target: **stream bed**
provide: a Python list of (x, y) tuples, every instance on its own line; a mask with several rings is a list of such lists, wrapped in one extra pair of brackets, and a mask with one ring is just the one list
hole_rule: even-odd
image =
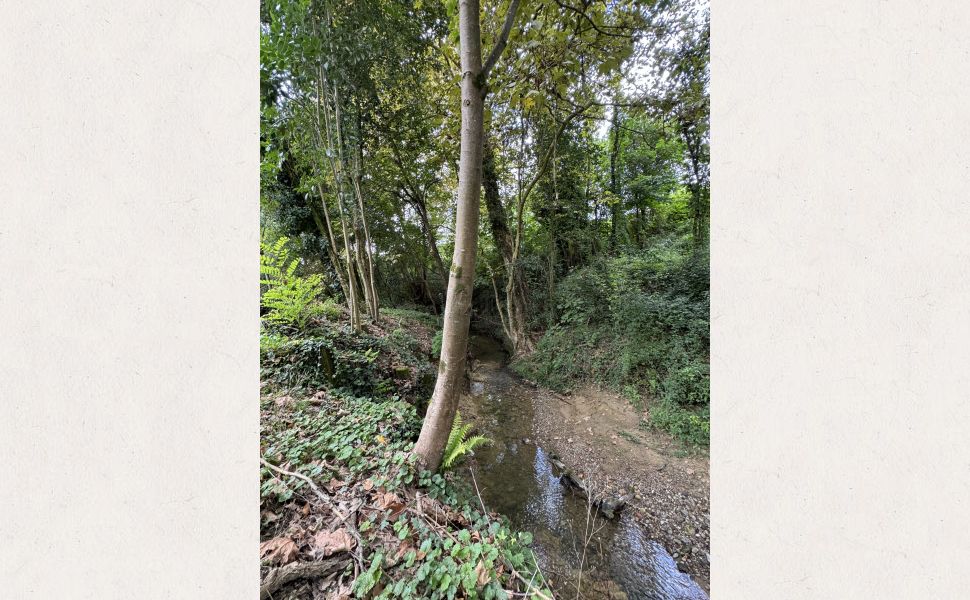
[(674, 559), (661, 545), (647, 536), (628, 511), (621, 511), (617, 520), (608, 520), (589, 505), (585, 495), (570, 490), (559, 481), (564, 467), (548, 450), (535, 443), (538, 431), (533, 400), (536, 392), (505, 367), (505, 352), (495, 339), (474, 335), (469, 346), (472, 358), (470, 391), (461, 398), (461, 409), (466, 420), (475, 422), (476, 432), (491, 439), (493, 444), (478, 447), (471, 467), (458, 469), (471, 485), (477, 484), (485, 507), (508, 516), (516, 528), (533, 534), (533, 548), (549, 584), (558, 598), (653, 600), (706, 600), (709, 596), (687, 574), (680, 572)]

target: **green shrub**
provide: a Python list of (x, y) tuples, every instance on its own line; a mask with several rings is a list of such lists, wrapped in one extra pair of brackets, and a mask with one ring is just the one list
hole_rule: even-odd
[(432, 356), (439, 359), (441, 351), (443, 342), (443, 330), (438, 330), (432, 340), (431, 349)]
[(406, 320), (415, 321), (429, 327), (436, 327), (440, 325), (440, 317), (436, 316), (424, 311), (411, 308), (394, 307), (390, 308), (382, 309), (383, 314), (400, 320)]
[(330, 321), (337, 322), (343, 314), (343, 308), (334, 298), (328, 298), (320, 305), (319, 310), (320, 314)]
[(359, 394), (389, 393), (394, 387), (375, 362), (379, 354), (380, 342), (372, 337), (341, 330), (322, 329), (315, 332), (315, 336), (267, 344), (264, 352), (261, 346), (261, 377), (263, 381), (280, 387), (309, 389), (332, 388)]
[(705, 407), (701, 410), (691, 410), (683, 407), (668, 399), (662, 399), (650, 408), (650, 425), (670, 433), (686, 444), (700, 446), (709, 446), (710, 424), (709, 408)]
[(696, 361), (692, 361), (684, 365), (669, 369), (662, 383), (662, 394), (664, 398), (681, 405), (696, 406), (709, 406), (710, 395), (709, 365)]
[(704, 409), (709, 405), (709, 264), (705, 254), (696, 254), (678, 237), (659, 238), (650, 248), (638, 253), (598, 259), (564, 277), (559, 283), (556, 294), (558, 321), (547, 329), (533, 354), (515, 362), (512, 367), (524, 376), (556, 389), (567, 389), (584, 382), (603, 383), (624, 395), (637, 407), (641, 406), (645, 394), (661, 405), (658, 425), (682, 439), (700, 439), (706, 430), (698, 422), (706, 420)]
[(290, 341), (288, 337), (280, 333), (276, 332), (261, 331), (260, 338), (260, 355), (261, 359), (269, 354), (273, 352), (277, 352), (283, 349)]

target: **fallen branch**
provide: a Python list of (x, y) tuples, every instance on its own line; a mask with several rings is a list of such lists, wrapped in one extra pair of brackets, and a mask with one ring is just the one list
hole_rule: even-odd
[(281, 474), (297, 478), (307, 483), (320, 499), (342, 520), (346, 521), (347, 518), (339, 511), (333, 503), (329, 495), (324, 492), (308, 477), (299, 473), (285, 470), (270, 463), (261, 457), (260, 460), (262, 464), (268, 468)]
[(260, 600), (268, 600), (274, 591), (286, 584), (299, 579), (322, 577), (338, 571), (346, 565), (348, 561), (340, 556), (320, 562), (296, 562), (270, 570), (261, 583), (260, 590)]

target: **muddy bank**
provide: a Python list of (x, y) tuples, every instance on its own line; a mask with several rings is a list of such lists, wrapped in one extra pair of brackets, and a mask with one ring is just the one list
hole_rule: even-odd
[[(590, 388), (566, 397), (528, 384), (504, 367), (505, 355), (498, 342), (478, 335), (471, 341), (470, 386), (461, 401), (461, 412), (496, 443), (478, 451), (471, 467), (487, 508), (507, 514), (515, 525), (535, 534), (537, 555), (559, 596), (574, 597), (578, 588), (583, 598), (706, 598), (709, 576), (709, 504), (707, 459), (677, 456), (678, 446), (666, 436), (638, 428), (640, 416), (624, 399)], [(623, 496), (627, 504), (612, 521), (590, 507), (584, 493), (571, 492), (559, 480), (567, 472), (581, 482), (594, 497), (612, 499)]]

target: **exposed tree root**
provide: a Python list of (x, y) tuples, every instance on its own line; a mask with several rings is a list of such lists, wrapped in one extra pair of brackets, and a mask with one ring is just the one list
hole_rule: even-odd
[(262, 582), (260, 588), (260, 600), (269, 600), (273, 592), (290, 582), (306, 578), (318, 578), (337, 572), (349, 562), (346, 556), (339, 556), (319, 562), (296, 562), (270, 570)]

